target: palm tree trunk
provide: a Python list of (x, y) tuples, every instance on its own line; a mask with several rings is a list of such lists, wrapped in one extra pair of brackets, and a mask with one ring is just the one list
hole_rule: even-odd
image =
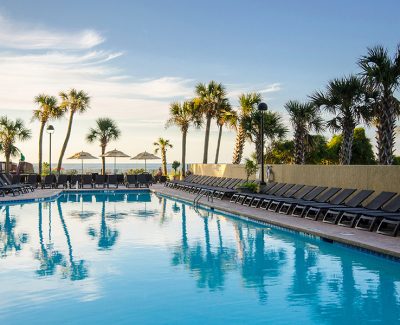
[[(105, 175), (105, 157), (102, 156), (101, 158), (102, 160), (102, 175)], [(101, 155), (104, 155), (106, 150), (106, 146), (105, 145), (101, 145)]]
[(67, 147), (71, 132), (74, 114), (74, 111), (71, 111), (68, 125), (67, 133), (61, 150), (59, 159), (57, 167), (57, 172), (59, 176), (60, 174), (62, 165), (62, 161)]
[(46, 123), (42, 121), (40, 127), (39, 138), (38, 159), (39, 164), (38, 171), (39, 175), (42, 175), (42, 151), (43, 135), (45, 124)]
[(262, 163), (262, 156), (264, 151), (262, 147), (262, 141), (261, 136), (259, 133), (256, 138), (256, 144), (255, 142), (256, 150), (257, 160), (257, 164), (261, 165)]
[(238, 130), (236, 135), (235, 146), (232, 163), (235, 164), (240, 164), (242, 158), (245, 140), (245, 131), (242, 125), (239, 125)]
[(187, 130), (182, 130), (182, 157), (181, 161), (182, 165), (181, 169), (182, 171), (182, 177), (185, 177), (186, 167), (186, 144)]
[(354, 133), (354, 126), (349, 125), (344, 127), (342, 135), (343, 139), (343, 140), (340, 151), (339, 158), (339, 163), (342, 165), (350, 165), (351, 162), (352, 148)]
[(5, 171), (7, 174), (10, 170), (10, 162), (11, 150), (11, 146), (7, 144), (5, 144), (3, 150), (4, 148), (4, 153), (6, 162)]
[(380, 107), (380, 113), (378, 117), (377, 130), (377, 140), (378, 158), (379, 164), (386, 165), (392, 165), (394, 157), (393, 153), (395, 141), (395, 134), (396, 118), (395, 111), (393, 107), (390, 102), (385, 100)]
[(207, 164), (208, 160), (208, 154), (209, 138), (211, 122), (211, 116), (207, 116), (206, 124), (205, 137), (204, 147), (203, 160), (203, 164)]
[(295, 164), (305, 164), (305, 155), (304, 140), (305, 142), (304, 136), (299, 127), (296, 127), (294, 138), (294, 149), (295, 153), (294, 161), (295, 159)]
[(219, 156), (220, 145), (222, 134), (223, 125), (219, 125), (219, 131), (217, 145), (215, 160), (215, 164), (219, 163), (218, 162)]
[(167, 166), (166, 153), (166, 149), (164, 148), (161, 149), (162, 155), (162, 159), (163, 171), (163, 175), (167, 176)]

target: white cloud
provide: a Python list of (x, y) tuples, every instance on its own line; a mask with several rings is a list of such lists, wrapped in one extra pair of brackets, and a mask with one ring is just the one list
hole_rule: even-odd
[(259, 84), (253, 85), (231, 85), (232, 90), (228, 92), (228, 96), (233, 100), (237, 100), (237, 97), (243, 93), (253, 92), (257, 92), (262, 94), (263, 95), (264, 95), (264, 100), (268, 99), (265, 95), (266, 94), (275, 93), (273, 92), (278, 92), (282, 89), (282, 85), (279, 83), (271, 83), (273, 84), (263, 85)]
[(92, 30), (85, 30), (75, 33), (69, 33), (47, 30), (43, 28), (35, 26), (30, 26), (23, 24), (13, 22), (2, 15), (0, 15), (0, 47), (19, 49), (66, 49), (70, 50), (89, 49), (104, 42), (104, 38), (97, 32)]

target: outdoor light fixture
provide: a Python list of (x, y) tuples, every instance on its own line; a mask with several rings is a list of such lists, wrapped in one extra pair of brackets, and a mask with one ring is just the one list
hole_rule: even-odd
[(258, 109), (261, 113), (260, 133), (261, 137), (261, 175), (260, 186), (262, 186), (266, 185), (265, 181), (264, 180), (264, 111), (268, 110), (268, 107), (266, 103), (262, 102), (258, 104)]
[(49, 139), (49, 173), (52, 174), (52, 170), (51, 155), (52, 144), (51, 139), (52, 141), (52, 135), (55, 131), (54, 127), (52, 125), (48, 125), (46, 129), (46, 131), (49, 135), (50, 136)]

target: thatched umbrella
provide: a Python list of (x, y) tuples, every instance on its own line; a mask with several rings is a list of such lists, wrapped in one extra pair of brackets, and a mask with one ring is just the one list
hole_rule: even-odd
[(147, 171), (147, 160), (152, 160), (161, 159), (153, 154), (149, 153), (147, 151), (140, 153), (130, 159), (132, 160), (144, 160), (145, 162), (145, 171)]
[(113, 157), (114, 159), (114, 174), (116, 174), (116, 158), (122, 157), (120, 158), (126, 158), (131, 157), (123, 152), (116, 149), (113, 150), (109, 151), (99, 157)]
[(81, 160), (82, 168), (81, 166), (82, 172), (83, 175), (83, 160), (90, 159), (99, 159), (95, 157), (94, 156), (87, 152), (82, 151), (77, 153), (66, 159), (79, 159)]

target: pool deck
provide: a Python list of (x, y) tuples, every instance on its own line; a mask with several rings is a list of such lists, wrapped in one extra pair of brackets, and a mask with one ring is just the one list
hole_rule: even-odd
[[(201, 205), (213, 208), (229, 213), (246, 217), (258, 221), (264, 222), (281, 227), (287, 228), (337, 242), (382, 254), (395, 257), (400, 259), (400, 237), (392, 237), (379, 234), (372, 232), (368, 232), (352, 228), (348, 228), (316, 221), (285, 215), (232, 203), (226, 200), (222, 201), (220, 200), (208, 201), (204, 196), (199, 202)], [(157, 184), (150, 187), (153, 192), (169, 196), (186, 201), (193, 202), (196, 195), (189, 193), (164, 187), (163, 185)]]
[[(393, 237), (381, 235), (373, 232), (368, 232), (352, 228), (347, 228), (325, 223), (280, 214), (231, 203), (226, 200), (222, 201), (220, 200), (208, 201), (204, 196), (199, 203), (205, 206), (236, 215), (239, 215), (257, 221), (265, 222), (273, 225), (309, 234), (348, 245), (357, 247), (393, 257), (400, 258), (400, 237)], [(39, 200), (54, 199), (63, 192), (76, 191), (76, 189), (37, 189), (33, 192), (30, 192), (22, 195), (14, 196), (8, 195), (4, 197), (0, 197), (0, 204), (3, 203), (15, 204), (27, 202), (34, 202)], [(160, 184), (155, 184), (149, 188), (152, 192), (173, 197), (184, 201), (193, 202), (196, 195), (189, 193), (167, 188)], [(130, 188), (120, 187), (116, 188), (105, 189), (112, 191), (133, 191), (144, 190), (147, 188)], [(99, 189), (85, 188), (78, 191), (103, 191), (104, 189)]]

